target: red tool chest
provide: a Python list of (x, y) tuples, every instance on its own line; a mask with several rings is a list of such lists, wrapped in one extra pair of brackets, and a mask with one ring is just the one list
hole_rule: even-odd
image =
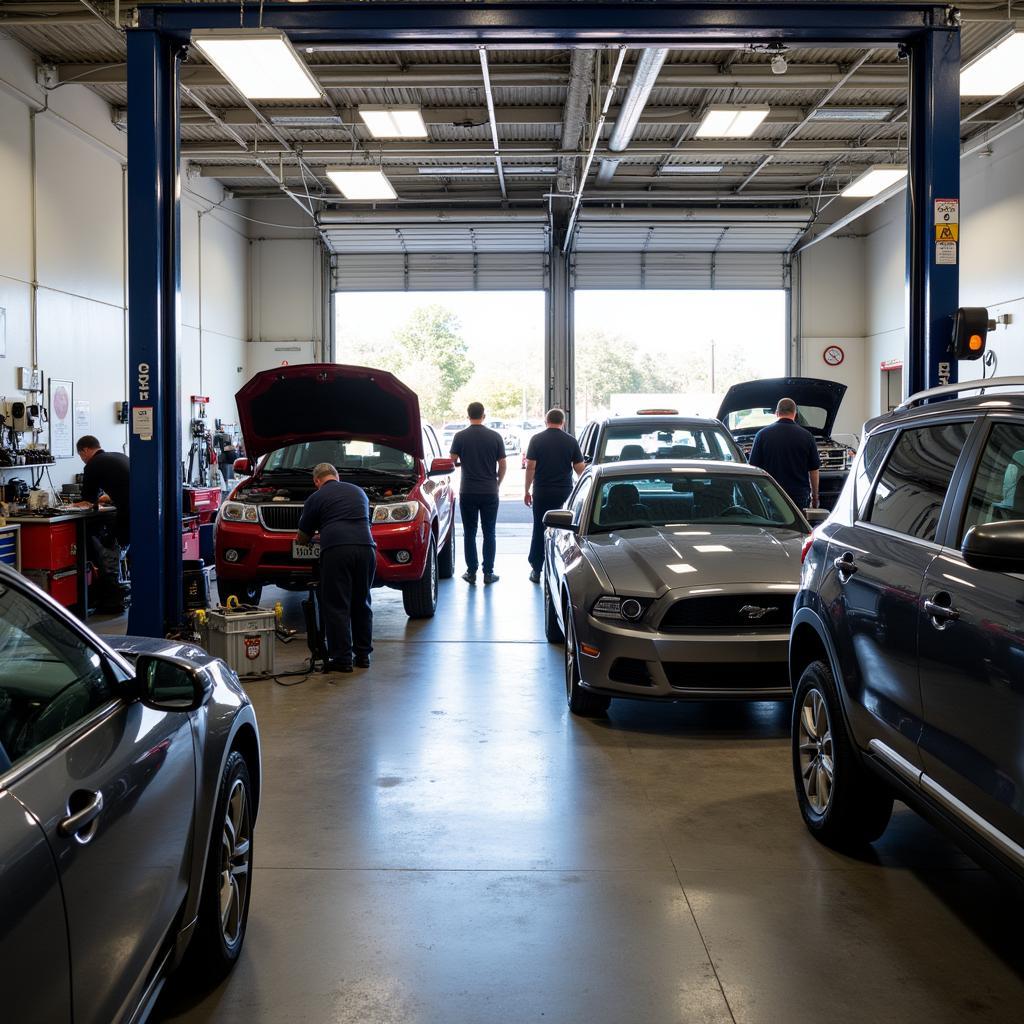
[(76, 522), (65, 522), (53, 524), (43, 523), (22, 524), (22, 569), (48, 570), (52, 572), (76, 567), (78, 530)]
[(198, 560), (200, 556), (200, 517), (196, 515), (187, 515), (182, 518), (182, 556), (184, 560)]
[(222, 498), (221, 490), (217, 487), (188, 487), (183, 488), (183, 511), (185, 515), (194, 514), (199, 516), (199, 522), (205, 524), (213, 521)]

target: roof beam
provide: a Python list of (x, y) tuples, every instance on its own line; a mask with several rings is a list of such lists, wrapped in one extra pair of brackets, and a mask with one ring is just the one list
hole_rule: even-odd
[[(659, 74), (658, 88), (763, 88), (781, 91), (834, 86), (844, 77), (845, 69), (835, 64), (791, 65), (785, 76), (774, 75), (767, 64), (733, 64), (728, 71), (720, 72), (713, 64), (669, 64)], [(410, 64), (403, 68), (389, 65), (343, 64), (311, 64), (310, 68), (322, 86), (329, 88), (375, 88), (458, 87), (481, 88), (477, 64)], [(493, 64), (490, 70), (492, 86), (535, 87), (565, 86), (571, 65), (565, 62), (554, 64)], [(81, 84), (126, 84), (126, 66), (97, 63), (56, 63), (58, 83), (73, 80)], [(877, 64), (863, 67), (859, 73), (858, 89), (906, 89), (908, 80), (905, 67), (897, 64)], [(216, 69), (207, 65), (187, 65), (181, 69), (181, 81), (193, 88), (226, 86), (226, 82)]]

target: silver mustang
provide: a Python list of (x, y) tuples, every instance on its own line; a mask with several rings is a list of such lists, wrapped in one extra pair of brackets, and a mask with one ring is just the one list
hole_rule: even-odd
[(606, 711), (612, 697), (664, 700), (720, 698), (788, 699), (787, 652), (793, 601), (800, 575), (801, 552), (811, 528), (798, 509), (766, 473), (751, 466), (719, 462), (663, 461), (602, 464), (585, 471), (564, 508), (545, 515), (545, 632), (549, 642), (564, 642), (567, 702), (574, 714), (593, 715)]

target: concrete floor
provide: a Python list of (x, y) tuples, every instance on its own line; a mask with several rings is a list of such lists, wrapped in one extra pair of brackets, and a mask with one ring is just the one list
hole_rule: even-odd
[[(528, 583), (523, 528), (506, 526), (499, 544), (499, 584), (471, 589), (458, 579), (443, 582), (436, 619), (410, 624), (396, 592), (375, 592), (376, 654), (369, 672), (312, 678), (293, 689), (261, 681), (248, 686), (259, 715), (264, 751), (264, 796), (257, 829), (253, 897), (246, 948), (232, 976), (216, 991), (200, 997), (177, 985), (164, 992), (155, 1021), (296, 1024), (509, 1024), (532, 1021), (614, 1024), (688, 1022), (1011, 1022), (1024, 1017), (1024, 953), (1020, 940), (1021, 902), (915, 815), (902, 808), (868, 860), (849, 859), (818, 846), (805, 832), (793, 798), (788, 758), (788, 704), (658, 705), (615, 702), (607, 720), (570, 719), (563, 700), (561, 652), (541, 639), (541, 590)], [(302, 653), (287, 647), (280, 660), (293, 663)]]

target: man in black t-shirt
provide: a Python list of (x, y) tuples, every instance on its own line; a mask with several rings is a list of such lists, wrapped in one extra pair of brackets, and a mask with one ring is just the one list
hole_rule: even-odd
[(796, 422), (797, 406), (791, 398), (782, 398), (776, 406), (776, 423), (761, 429), (756, 435), (748, 460), (751, 464), (768, 472), (801, 509), (819, 506), (820, 457), (814, 437), (810, 432)]
[(123, 548), (129, 544), (129, 516), (130, 479), (128, 458), (122, 453), (103, 451), (97, 438), (91, 435), (83, 435), (77, 442), (77, 452), (85, 465), (82, 487), (82, 501), (77, 503), (78, 507), (92, 507), (111, 503), (115, 509), (114, 520), (114, 531), (118, 542)]
[(553, 408), (546, 414), (546, 429), (530, 438), (526, 456), (525, 505), (532, 506), (534, 523), (529, 558), (531, 569), (530, 580), (538, 584), (544, 561), (544, 534), (543, 517), (548, 510), (561, 508), (572, 490), (572, 473), (581, 474), (586, 466), (577, 441), (564, 431), (565, 415), (561, 409)]
[(496, 534), (495, 527), (499, 504), (499, 488), (506, 471), (505, 442), (499, 433), (484, 426), (485, 410), (481, 402), (471, 402), (467, 410), (470, 426), (456, 433), (451, 444), (451, 456), (461, 468), (460, 496), (459, 500), (464, 531), (464, 547), (467, 570), (461, 578), (474, 585), (479, 564), (476, 543), (478, 521), (483, 535), (482, 555), (484, 584), (495, 583), (499, 578), (493, 571), (496, 552)]

